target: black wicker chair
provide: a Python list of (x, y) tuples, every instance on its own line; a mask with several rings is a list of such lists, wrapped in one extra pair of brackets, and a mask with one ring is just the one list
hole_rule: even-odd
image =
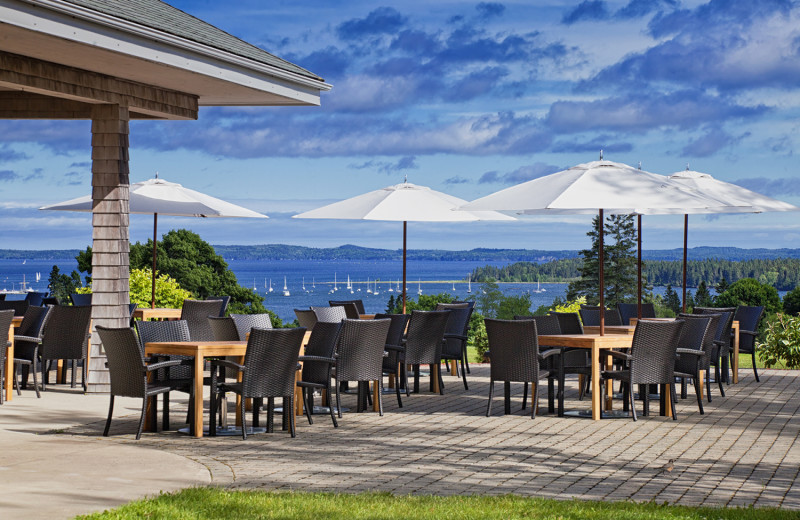
[[(756, 381), (760, 383), (760, 379), (757, 370), (755, 341), (760, 323), (764, 315), (764, 306), (737, 306), (733, 319), (733, 321), (739, 321), (739, 354), (751, 354), (752, 358), (752, 365)], [(733, 356), (732, 348), (729, 355)]]
[(309, 309), (294, 309), (294, 312), (297, 318), (299, 326), (306, 328), (310, 330), (314, 327), (317, 322), (316, 314), (313, 310)]
[(634, 402), (633, 385), (638, 384), (644, 401), (643, 415), (649, 415), (649, 393), (644, 385), (662, 385), (661, 395), (665, 397), (664, 385), (668, 385), (671, 396), (670, 403), (673, 420), (677, 420), (675, 408), (675, 359), (678, 342), (684, 324), (683, 320), (665, 321), (640, 320), (637, 324), (629, 353), (614, 350), (604, 351), (600, 355), (608, 354), (625, 362), (625, 367), (620, 370), (601, 370), (601, 382), (610, 379), (623, 382), (624, 409), (627, 411), (629, 407), (633, 420), (637, 420)]
[(407, 378), (407, 374), (405, 362), (405, 349), (403, 345), (403, 338), (411, 315), (405, 314), (385, 314), (379, 313), (374, 316), (374, 319), (388, 319), (392, 321), (385, 342), (385, 355), (383, 359), (383, 373), (394, 377), (394, 385), (399, 407), (402, 408), (401, 391), (401, 383), (403, 388), (408, 389)]
[(344, 319), (347, 319), (346, 309), (342, 306), (324, 307), (318, 307), (312, 306), (311, 309), (314, 312), (317, 322), (335, 323), (340, 322)]
[(190, 332), (190, 339), (193, 341), (213, 341), (215, 338), (208, 319), (209, 316), (220, 316), (220, 310), (223, 305), (223, 300), (194, 300), (186, 299), (183, 303), (180, 319), (186, 321)]
[[(591, 374), (591, 360), (587, 349), (577, 348), (572, 349), (566, 348), (562, 349), (563, 355), (563, 369), (565, 374), (577, 374), (581, 383), (579, 393), (579, 400), (582, 400), (589, 389)], [(561, 334), (583, 334), (584, 332), (579, 313), (575, 312), (559, 312), (551, 311), (547, 314), (557, 316), (561, 330)]]
[(218, 317), (224, 317), (227, 311), (229, 303), (231, 299), (231, 296), (223, 295), (221, 296), (210, 296), (205, 299), (208, 301), (221, 300), (222, 304), (219, 313)]
[[(600, 310), (596, 307), (584, 307), (579, 310), (579, 313), (584, 326), (600, 326)], [(622, 319), (620, 313), (617, 309), (605, 309), (605, 326), (618, 326), (623, 325)]]
[(239, 332), (233, 318), (227, 317), (209, 316), (208, 319), (213, 335), (215, 341), (239, 341), (240, 337)]
[(98, 326), (96, 328), (107, 356), (106, 364), (109, 370), (110, 384), (110, 402), (108, 415), (103, 434), (108, 437), (113, 413), (115, 396), (143, 398), (142, 410), (135, 439), (140, 439), (147, 410), (147, 400), (152, 397), (154, 401), (151, 410), (152, 423), (156, 425), (157, 395), (161, 394), (165, 396), (163, 407), (165, 416), (168, 416), (168, 401), (166, 397), (173, 387), (158, 380), (148, 382), (148, 373), (165, 369), (179, 364), (180, 360), (164, 361), (146, 365), (140, 346), (133, 329), (129, 328), (109, 328)]
[(47, 296), (49, 292), (43, 292), (31, 291), (26, 293), (25, 300), (31, 306), (43, 306), (43, 301)]
[(358, 308), (356, 304), (352, 302), (330, 302), (330, 307), (342, 307), (344, 308), (347, 319), (360, 319), (360, 314)]
[(21, 388), (26, 388), (29, 373), (33, 371), (34, 387), (37, 397), (40, 397), (37, 375), (38, 354), (43, 328), (49, 313), (49, 307), (29, 307), (14, 337), (15, 347), (14, 359), (15, 379), (14, 384), (17, 388), (17, 394), (21, 394)]
[[(356, 309), (357, 313), (362, 314), (366, 314), (364, 306), (363, 301), (364, 300), (358, 299), (354, 300), (329, 301), (329, 306), (338, 306), (350, 304), (354, 304)], [(360, 316), (356, 316), (352, 319), (356, 319)], [(347, 317), (350, 318), (350, 316)]]
[(442, 359), (446, 360), (452, 360), (456, 365), (456, 373), (459, 359), (461, 362), (461, 375), (464, 384), (465, 390), (469, 390), (466, 375), (467, 342), (468, 338), (469, 324), (473, 309), (467, 303), (451, 304), (445, 304), (441, 303), (436, 306), (436, 311), (446, 310), (450, 310), (450, 314), (445, 331), (442, 352)]
[(551, 370), (543, 369), (540, 365), (545, 359), (558, 354), (557, 350), (553, 349), (543, 355), (539, 353), (538, 336), (536, 321), (532, 320), (507, 320), (485, 319), (485, 323), (489, 348), (492, 353), (490, 365), (490, 385), (486, 416), (490, 417), (495, 381), (502, 381), (504, 385), (504, 414), (510, 414), (510, 386), (511, 382), (533, 383), (531, 417), (535, 418), (538, 401), (538, 382), (541, 378), (551, 376)]
[[(471, 300), (467, 301), (455, 301), (449, 303), (451, 304), (467, 304), (474, 311), (475, 304), (475, 300)], [(465, 360), (466, 371), (468, 374), (472, 372), (471, 371), (469, 365), (468, 354), (467, 356), (465, 351), (465, 355), (464, 362)]]
[[(628, 325), (631, 318), (638, 318), (638, 304), (634, 303), (617, 303), (617, 309), (620, 315), (622, 324), (624, 325)], [(642, 303), (642, 317), (643, 319), (656, 317), (654, 304), (650, 303)]]
[(711, 366), (715, 367), (715, 379), (719, 385), (721, 396), (725, 396), (724, 388), (722, 383), (728, 381), (728, 364), (731, 348), (731, 339), (730, 339), (735, 308), (731, 307), (717, 308), (695, 307), (692, 314), (720, 314), (720, 320), (714, 337), (714, 343), (716, 348), (710, 361)]
[[(557, 346), (558, 354), (551, 354), (545, 361), (543, 368), (549, 371), (548, 382), (548, 413), (555, 413), (555, 391), (554, 386), (557, 379), (558, 382), (558, 415), (563, 417), (564, 411), (564, 366), (562, 362), (563, 357), (563, 353), (566, 349)], [(537, 316), (518, 315), (513, 318), (517, 321), (524, 320), (532, 320), (536, 322), (537, 326), (537, 334), (542, 335), (560, 335), (561, 331), (558, 317), (553, 315), (541, 315)], [(528, 389), (528, 382), (524, 382), (522, 410), (526, 408)], [(546, 345), (539, 345), (539, 350), (542, 354), (554, 348)]]
[[(11, 341), (6, 340), (0, 353), (0, 404), (2, 404), (5, 396), (5, 383), (4, 385), (6, 371), (4, 367), (6, 362), (14, 363), (13, 359), (6, 360), (6, 349), (11, 346)], [(11, 327), (14, 316), (14, 311), (11, 309), (0, 311), (0, 331), (8, 331)]]
[(374, 381), (379, 387), (378, 395), (380, 416), (383, 416), (382, 387), (383, 361), (385, 344), (391, 323), (390, 319), (372, 320), (356, 320), (344, 319), (338, 346), (335, 376), (336, 384), (336, 406), (341, 419), (340, 383), (347, 381), (358, 381), (358, 411), (365, 410), (370, 381)]
[[(306, 332), (306, 328), (276, 329), (260, 329), (256, 328), (251, 330), (245, 355), (244, 365), (223, 359), (211, 359), (211, 404), (210, 436), (216, 436), (217, 399), (224, 398), (226, 391), (231, 391), (241, 396), (242, 438), (247, 439), (247, 429), (245, 411), (246, 398), (253, 398), (253, 427), (259, 426), (259, 414), (264, 398), (268, 399), (267, 410), (268, 416), (267, 431), (272, 432), (275, 397), (282, 397), (284, 405), (283, 412), (284, 428), (288, 428), (292, 437), (296, 437), (294, 407), (294, 397), (295, 381), (299, 352)], [(242, 372), (241, 382), (218, 382), (215, 367), (231, 368)]]
[(258, 314), (230, 314), (230, 318), (232, 318), (236, 326), (240, 341), (247, 341), (247, 334), (254, 328), (269, 329), (273, 328), (271, 316), (267, 313), (260, 313)]
[(314, 390), (321, 390), (325, 392), (326, 402), (334, 427), (338, 427), (333, 406), (331, 401), (332, 391), (331, 383), (332, 369), (336, 362), (335, 353), (342, 325), (341, 323), (326, 323), (322, 322), (315, 325), (305, 349), (305, 353), (298, 358), (303, 364), (301, 376), (296, 385), (301, 388), (304, 409), (309, 423), (313, 424), (312, 416), (314, 407), (313, 396)]
[(72, 293), (70, 296), (72, 303), (72, 305), (77, 306), (90, 306), (92, 303), (92, 293), (86, 294), (76, 293)]
[[(709, 367), (711, 358), (715, 347), (713, 341), (720, 316), (713, 314), (679, 314), (678, 318), (685, 322), (679, 339), (677, 353), (678, 357), (675, 362), (675, 376), (681, 379), (681, 398), (686, 399), (686, 378), (693, 378), (700, 413), (705, 414), (702, 402), (702, 385), (705, 384), (709, 402), (711, 402)], [(705, 370), (705, 381), (700, 372)]]
[(30, 305), (26, 300), (4, 300), (0, 302), (0, 310), (14, 310), (14, 316), (24, 316), (27, 310)]
[[(87, 384), (87, 375), (88, 341), (90, 337), (91, 306), (57, 306), (51, 307), (42, 331), (41, 343), (39, 347), (42, 390), (44, 391), (48, 382), (47, 371), (48, 362), (60, 360), (82, 361), (82, 385), (85, 393), (88, 389)], [(71, 386), (75, 388), (76, 378), (75, 363), (73, 365)]]
[(440, 395), (444, 393), (444, 386), (440, 368), (442, 347), (450, 310), (432, 311), (422, 311), (414, 310), (411, 314), (406, 337), (405, 352), (405, 364), (414, 366), (414, 393), (419, 393), (419, 368), (421, 364), (430, 364), (430, 390), (434, 391), (434, 381), (438, 378)]

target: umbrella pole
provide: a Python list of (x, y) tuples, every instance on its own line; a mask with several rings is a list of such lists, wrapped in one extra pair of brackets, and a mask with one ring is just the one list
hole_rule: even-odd
[(642, 216), (640, 213), (637, 217), (637, 319), (642, 320)]
[(402, 313), (405, 314), (406, 312), (406, 266), (407, 244), (407, 221), (403, 221), (403, 253), (402, 276), (402, 281), (403, 285), (402, 294)]
[(604, 213), (603, 209), (599, 209), (599, 231), (598, 235), (599, 241), (599, 247), (598, 251), (599, 259), (599, 286), (600, 328), (600, 335), (603, 336), (605, 331), (605, 321), (604, 317), (605, 313), (604, 300), (604, 224)]
[(683, 287), (682, 292), (682, 312), (686, 313), (687, 277), (687, 262), (688, 228), (688, 214), (684, 214), (684, 230), (683, 261), (682, 284)]
[(153, 244), (153, 253), (152, 266), (151, 279), (152, 283), (151, 304), (151, 308), (155, 308), (155, 301), (156, 271), (157, 233), (157, 218), (158, 214), (154, 212), (154, 221)]

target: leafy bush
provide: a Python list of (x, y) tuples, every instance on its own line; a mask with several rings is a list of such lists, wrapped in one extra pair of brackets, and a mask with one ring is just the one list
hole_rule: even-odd
[(499, 303), (497, 313), (497, 318), (511, 320), (517, 315), (530, 315), (531, 311), (531, 298), (529, 294), (524, 294), (517, 296), (510, 296), (502, 298)]
[(582, 305), (586, 305), (587, 300), (585, 296), (581, 296), (576, 299), (562, 303), (554, 301), (554, 307), (550, 309), (556, 312), (562, 312), (577, 313), (580, 309)]
[(787, 314), (794, 316), (797, 316), (800, 311), (800, 286), (790, 291), (784, 296), (783, 303), (783, 311)]
[[(177, 281), (166, 274), (161, 274), (156, 277), (155, 296), (155, 306), (162, 308), (179, 308), (183, 305), (183, 300), (192, 297), (190, 292), (180, 287)], [(135, 303), (140, 307), (149, 307), (151, 302), (152, 294), (152, 286), (151, 269), (132, 269), (130, 273), (130, 299), (131, 303)]]
[(757, 342), (757, 351), (767, 367), (771, 367), (783, 361), (788, 369), (800, 369), (800, 317), (783, 315), (779, 313), (767, 322), (764, 342)]
[(764, 306), (766, 314), (772, 314), (782, 311), (782, 306), (781, 301), (777, 291), (773, 286), (761, 283), (753, 278), (743, 278), (729, 285), (724, 292), (718, 295), (715, 299), (715, 306), (720, 307), (735, 307), (740, 305), (747, 306)]

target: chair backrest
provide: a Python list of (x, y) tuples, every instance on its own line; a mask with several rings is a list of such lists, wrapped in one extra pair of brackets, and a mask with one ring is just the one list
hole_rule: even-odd
[(316, 314), (313, 310), (309, 309), (294, 309), (295, 314), (298, 320), (299, 326), (306, 328), (310, 330), (314, 327), (317, 322)]
[(92, 301), (92, 293), (87, 294), (73, 293), (70, 296), (73, 306), (87, 306), (91, 305)]
[(137, 321), (135, 325), (138, 335), (141, 350), (144, 351), (144, 347), (146, 343), (153, 342), (190, 341), (190, 335), (188, 325), (185, 320), (162, 321)]
[(52, 296), (50, 297), (43, 298), (42, 303), (43, 306), (60, 305), (61, 303), (58, 297)]
[(578, 312), (559, 312), (551, 311), (547, 314), (555, 316), (558, 318), (561, 334), (583, 334), (584, 332), (582, 324)]
[[(305, 348), (304, 355), (309, 356), (316, 356), (328, 358), (332, 358), (334, 355), (342, 327), (342, 323), (327, 323), (321, 322), (316, 324), (312, 331), (308, 342)], [(310, 360), (303, 361), (302, 377), (302, 381), (306, 382), (326, 385), (330, 383), (331, 368), (331, 364), (323, 362)]]
[(4, 301), (6, 298), (6, 294), (4, 293), (0, 293), (0, 301)]
[(209, 316), (208, 319), (215, 341), (237, 341), (240, 339), (239, 332), (233, 319), (229, 317)]
[(209, 296), (206, 300), (222, 300), (222, 306), (220, 310), (219, 316), (223, 318), (226, 314), (229, 303), (231, 299), (231, 296), (224, 295), (220, 296)]
[(470, 301), (455, 301), (450, 303), (449, 305), (466, 304), (471, 308), (474, 309), (475, 303), (474, 299)]
[[(445, 335), (456, 335), (466, 337), (468, 333), (470, 320), (473, 310), (467, 303), (459, 303), (455, 304), (439, 303), (436, 307), (437, 311), (445, 310), (449, 310), (450, 312), (445, 331)], [(442, 353), (444, 357), (450, 358), (461, 359), (463, 345), (466, 341), (466, 339), (447, 337), (444, 341)]]
[[(0, 311), (0, 331), (8, 331), (11, 327), (12, 322), (14, 317), (14, 313), (13, 309), (9, 309)], [(4, 359), (6, 354), (3, 350), (0, 354)], [(0, 339), (0, 341), (7, 342), (7, 340)], [(5, 348), (5, 345), (2, 346)]]
[(208, 316), (219, 316), (221, 308), (223, 304), (222, 300), (196, 300), (186, 299), (183, 303), (181, 314), (181, 320), (186, 320), (190, 333), (190, 339), (193, 341), (210, 341), (214, 340), (214, 335), (208, 320)]
[(434, 364), (440, 362), (444, 335), (451, 310), (429, 311), (423, 311), (413, 310), (408, 327), (405, 356), (407, 364)]
[(714, 347), (713, 343), (715, 338), (721, 316), (718, 314), (688, 314), (680, 313), (677, 317), (685, 322), (678, 344), (678, 348), (682, 348), (700, 350), (704, 351), (708, 356), (712, 355)]
[(231, 314), (230, 316), (233, 320), (237, 329), (239, 337), (239, 340), (246, 341), (247, 339), (247, 335), (252, 328), (257, 328), (268, 329), (273, 328), (271, 316), (267, 313), (261, 313), (257, 314)]
[(330, 302), (330, 307), (340, 307), (344, 308), (347, 319), (360, 319), (360, 314), (358, 308), (356, 304), (352, 302)]
[(42, 335), (42, 344), (40, 350), (43, 360), (58, 359), (86, 359), (88, 352), (88, 340), (90, 335), (91, 311), (91, 306), (58, 306), (50, 308), (47, 319), (44, 325)]
[(674, 384), (675, 353), (678, 347), (678, 343), (684, 324), (682, 320), (669, 321), (639, 320), (636, 326), (630, 351), (631, 358), (630, 362), (631, 384)]
[(338, 344), (336, 372), (339, 381), (368, 381), (382, 379), (383, 356), (385, 343), (391, 323), (390, 319), (357, 320), (345, 319), (342, 323), (342, 327)]
[(19, 335), (33, 337), (40, 337), (45, 320), (49, 311), (49, 307), (44, 307), (30, 306), (26, 311), (17, 332)]
[(305, 328), (274, 329), (263, 329), (255, 328), (250, 331), (245, 357), (245, 363), (246, 369), (242, 378), (242, 395), (246, 397), (270, 397), (291, 396), (294, 392), (298, 358), (306, 330)]
[(761, 306), (738, 306), (734, 314), (733, 321), (738, 321), (740, 329), (754, 332), (758, 332), (759, 323), (764, 314), (765, 307)]
[[(600, 312), (599, 308), (595, 309), (589, 308), (581, 308), (579, 311), (580, 316), (584, 326), (599, 326), (600, 322)], [(622, 325), (622, 319), (618, 310), (616, 309), (605, 309), (605, 326), (617, 326)]]
[(385, 344), (388, 345), (400, 346), (407, 329), (408, 322), (410, 318), (410, 314), (391, 314), (379, 313), (374, 316), (374, 319), (388, 319), (392, 321), (386, 338)]
[(733, 319), (736, 308), (730, 307), (719, 308), (707, 307), (695, 307), (693, 310), (693, 314), (720, 314), (720, 319), (715, 336), (715, 341), (722, 341), (730, 336)]
[(347, 304), (354, 304), (358, 313), (361, 314), (366, 314), (365, 310), (363, 300), (359, 299), (352, 300), (329, 301), (329, 306), (337, 306)]
[[(627, 325), (629, 324), (631, 318), (638, 318), (638, 304), (634, 303), (617, 303), (617, 309), (620, 315), (622, 324)], [(656, 317), (654, 304), (650, 303), (642, 303), (642, 318), (654, 318)]]
[(43, 301), (46, 296), (47, 298), (48, 292), (43, 292), (31, 291), (26, 293), (25, 299), (29, 304), (31, 306), (39, 306), (43, 305)]
[(314, 313), (317, 321), (322, 322), (335, 323), (347, 318), (345, 307), (340, 306), (328, 307), (318, 307), (312, 306), (311, 309)]
[(542, 335), (559, 335), (562, 333), (558, 317), (551, 315), (546, 315), (544, 316), (539, 316), (521, 317), (515, 316), (514, 319), (517, 320), (520, 318), (525, 319), (531, 319), (537, 323), (537, 334)]
[(134, 331), (130, 328), (108, 328), (98, 325), (96, 329), (104, 348), (107, 358), (107, 364), (109, 371), (111, 396), (144, 397), (145, 392), (146, 378), (144, 367), (145, 362)]
[(30, 306), (28, 302), (24, 300), (5, 300), (0, 302), (0, 310), (13, 310), (15, 316), (24, 316), (29, 306)]
[(539, 364), (538, 355), (539, 351), (537, 323), (533, 320), (498, 320), (488, 318), (484, 320), (486, 328), (489, 349), (491, 353), (490, 370), (491, 381), (537, 382), (539, 377)]

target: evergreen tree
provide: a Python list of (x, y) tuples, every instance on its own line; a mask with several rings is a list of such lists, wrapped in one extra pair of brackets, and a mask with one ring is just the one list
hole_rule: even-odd
[(58, 267), (54, 265), (49, 276), (49, 282), (48, 286), (51, 296), (58, 298), (59, 301), (65, 303), (70, 302), (70, 297), (72, 293), (76, 292), (76, 289), (82, 286), (79, 273), (73, 269), (71, 275), (61, 274)]
[(670, 284), (667, 284), (664, 300), (666, 307), (672, 311), (676, 314), (681, 312), (681, 301), (678, 293), (674, 290)]
[(500, 305), (504, 297), (496, 281), (492, 280), (488, 280), (482, 284), (478, 295), (476, 299), (476, 305), (477, 309), (484, 317), (495, 318), (500, 308)]
[(718, 295), (722, 294), (723, 293), (728, 289), (729, 285), (725, 277), (726, 276), (723, 276), (718, 284), (716, 285), (715, 290)]
[(705, 281), (701, 281), (697, 288), (694, 298), (694, 306), (701, 307), (708, 307), (713, 306), (713, 300), (709, 290), (708, 289)]

